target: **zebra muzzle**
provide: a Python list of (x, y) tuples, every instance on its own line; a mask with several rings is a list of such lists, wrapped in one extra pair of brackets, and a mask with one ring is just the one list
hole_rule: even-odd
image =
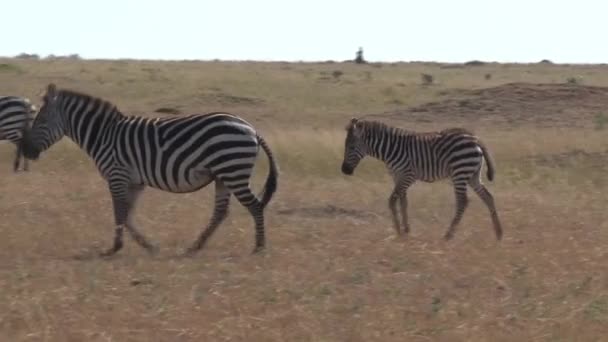
[(343, 173), (347, 175), (352, 175), (354, 171), (354, 168), (351, 166), (345, 163), (343, 163), (341, 168), (342, 172)]

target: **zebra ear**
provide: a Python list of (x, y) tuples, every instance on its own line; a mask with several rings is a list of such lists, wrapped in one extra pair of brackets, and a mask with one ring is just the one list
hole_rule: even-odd
[(50, 83), (47, 87), (47, 96), (51, 97), (49, 98), (54, 98), (56, 95), (56, 85), (54, 83)]
[(348, 130), (359, 128), (357, 126), (358, 121), (359, 121), (358, 119), (353, 117), (350, 121), (346, 128)]

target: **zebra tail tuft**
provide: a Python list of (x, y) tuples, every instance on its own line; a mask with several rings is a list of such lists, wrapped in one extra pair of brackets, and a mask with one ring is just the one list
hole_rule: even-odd
[(271, 199), (274, 193), (276, 192), (278, 183), (278, 174), (279, 174), (276, 162), (272, 153), (269, 147), (264, 139), (259, 135), (257, 135), (257, 139), (260, 145), (265, 152), (268, 158), (269, 164), (269, 173), (266, 180), (263, 191), (259, 196), (261, 199), (262, 208), (265, 208)]
[(495, 165), (490, 153), (487, 147), (482, 142), (478, 140), (479, 145), (482, 150), (483, 155), (487, 165), (487, 177), (489, 181), (493, 181), (495, 176)]

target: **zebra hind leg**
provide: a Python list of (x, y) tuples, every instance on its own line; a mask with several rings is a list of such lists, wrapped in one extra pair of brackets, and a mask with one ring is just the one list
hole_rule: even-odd
[(451, 240), (454, 236), (455, 231), (457, 226), (460, 222), (462, 218), (463, 214), (465, 210), (468, 205), (467, 188), (466, 189), (467, 184), (463, 182), (454, 182), (454, 188), (456, 200), (456, 210), (455, 215), (444, 237), (445, 240)]
[(252, 253), (255, 254), (265, 249), (265, 239), (264, 216), (264, 209), (261, 203), (256, 196), (252, 193), (250, 188), (247, 186), (236, 189), (230, 189), (232, 192), (242, 205), (246, 207), (252, 216), (254, 221), (255, 237), (255, 245)]
[(496, 237), (497, 240), (501, 240), (503, 233), (502, 228), (497, 212), (492, 194), (488, 191), (486, 187), (481, 183), (480, 179), (479, 174), (475, 177), (473, 177), (469, 184), (473, 189), (476, 193), (482, 200), (488, 208), (491, 216)]
[(215, 188), (215, 202), (214, 211), (208, 225), (198, 237), (191, 247), (188, 248), (185, 255), (193, 255), (201, 249), (228, 215), (230, 197), (230, 193), (222, 181), (216, 179)]

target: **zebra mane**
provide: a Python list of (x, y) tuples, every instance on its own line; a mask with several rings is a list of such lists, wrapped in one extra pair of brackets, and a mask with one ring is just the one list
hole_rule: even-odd
[(124, 115), (118, 108), (115, 104), (109, 101), (99, 97), (97, 97), (84, 93), (68, 89), (62, 89), (58, 91), (58, 96), (63, 98), (66, 97), (75, 97), (83, 100), (87, 102), (99, 101), (105, 107), (112, 108), (112, 110)]
[(389, 132), (393, 134), (406, 135), (415, 134), (415, 132), (399, 127), (389, 125), (383, 122), (372, 120), (361, 120), (357, 122), (357, 126), (361, 128), (365, 132), (373, 135), (377, 135), (385, 132)]
[(360, 120), (356, 122), (357, 127), (361, 128), (364, 132), (373, 134), (374, 135), (384, 132), (388, 132), (399, 135), (404, 136), (412, 135), (433, 137), (448, 134), (459, 134), (474, 135), (474, 133), (469, 130), (462, 128), (458, 127), (454, 127), (446, 128), (442, 130), (438, 131), (418, 132), (395, 126), (389, 125), (385, 123), (379, 121), (371, 120)]

